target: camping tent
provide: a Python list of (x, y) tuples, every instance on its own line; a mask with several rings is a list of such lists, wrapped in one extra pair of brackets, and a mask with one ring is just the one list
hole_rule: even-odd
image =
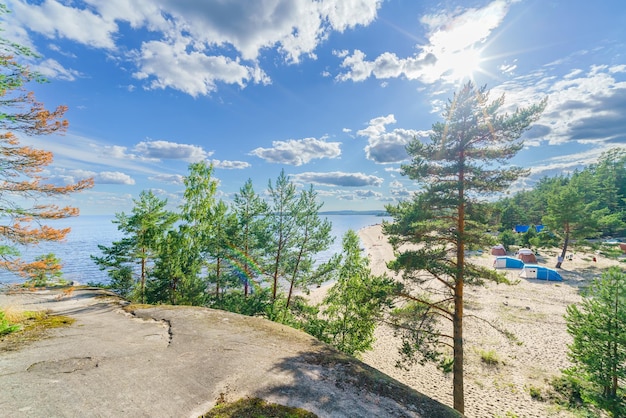
[[(514, 232), (519, 233), (526, 233), (530, 228), (530, 226), (528, 225), (515, 225), (514, 230)], [(535, 229), (537, 233), (541, 232), (544, 228), (544, 225), (537, 225), (536, 224)]]
[(525, 278), (530, 278), (542, 280), (555, 281), (563, 281), (561, 275), (555, 270), (546, 267), (535, 265), (531, 265), (525, 264), (519, 276)]
[(491, 254), (497, 256), (504, 256), (506, 255), (506, 251), (503, 245), (500, 244), (495, 246), (491, 248)]
[(513, 268), (520, 269), (524, 267), (524, 263), (519, 259), (511, 257), (496, 257), (494, 261), (494, 266), (496, 269), (501, 268)]
[(533, 250), (523, 248), (518, 251), (517, 256), (518, 259), (523, 260), (524, 264), (535, 263), (537, 262), (535, 255), (532, 251)]

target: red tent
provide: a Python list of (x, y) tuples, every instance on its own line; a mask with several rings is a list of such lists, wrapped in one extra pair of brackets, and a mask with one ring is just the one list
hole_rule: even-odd
[(537, 261), (535, 255), (532, 250), (523, 248), (519, 250), (517, 255), (518, 259), (522, 260), (525, 264), (531, 263), (536, 263)]
[(495, 246), (491, 248), (491, 254), (495, 256), (504, 256), (506, 255), (506, 251), (503, 245), (500, 244)]

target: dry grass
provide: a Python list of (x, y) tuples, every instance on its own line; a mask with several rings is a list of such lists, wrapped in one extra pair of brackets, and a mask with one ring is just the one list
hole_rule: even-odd
[(21, 309), (14, 306), (7, 306), (1, 308), (4, 313), (5, 319), (9, 322), (13, 324), (19, 323), (23, 321), (26, 317), (25, 310)]
[(20, 325), (21, 329), (4, 336), (0, 340), (0, 351), (12, 351), (17, 350), (25, 345), (41, 339), (46, 338), (50, 329), (67, 326), (71, 325), (75, 320), (67, 316), (53, 315), (47, 311), (26, 311), (14, 306), (2, 307), (6, 319), (9, 323)]

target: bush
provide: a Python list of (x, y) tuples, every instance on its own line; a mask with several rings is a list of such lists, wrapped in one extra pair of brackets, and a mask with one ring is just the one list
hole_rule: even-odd
[(563, 375), (554, 378), (551, 382), (552, 387), (554, 391), (551, 395), (551, 399), (557, 404), (571, 408), (577, 408), (584, 404), (583, 397), (585, 382), (572, 374), (564, 373)]
[(532, 399), (538, 400), (541, 401), (543, 400), (542, 392), (541, 388), (536, 387), (534, 386), (530, 386), (528, 389), (530, 395)]
[(218, 300), (211, 299), (207, 305), (210, 307), (249, 316), (266, 316), (271, 307), (271, 289), (258, 288), (248, 295), (246, 297), (243, 292), (238, 290), (226, 293)]
[(481, 351), (480, 353), (481, 361), (486, 364), (491, 365), (496, 365), (500, 363), (501, 362), (495, 351), (496, 350), (490, 350), (488, 351)]

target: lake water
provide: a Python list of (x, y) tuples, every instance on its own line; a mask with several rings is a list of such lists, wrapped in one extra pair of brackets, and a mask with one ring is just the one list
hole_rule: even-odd
[[(46, 223), (51, 227), (58, 228), (72, 227), (64, 243), (43, 243), (37, 246), (21, 249), (22, 257), (27, 260), (31, 260), (42, 254), (53, 253), (62, 260), (63, 268), (63, 276), (65, 280), (81, 283), (94, 282), (107, 283), (108, 279), (107, 272), (99, 270), (98, 266), (91, 260), (90, 255), (102, 256), (98, 244), (110, 246), (112, 242), (121, 239), (123, 235), (117, 230), (117, 225), (112, 223), (114, 216), (79, 216), (79, 217), (60, 220)], [(327, 261), (333, 254), (341, 252), (341, 241), (344, 234), (350, 229), (357, 231), (362, 228), (379, 223), (388, 218), (371, 215), (321, 215), (331, 221), (333, 226), (332, 231), (335, 241), (329, 250), (318, 254), (318, 261)], [(0, 284), (22, 282), (22, 278), (13, 274), (0, 270)]]

